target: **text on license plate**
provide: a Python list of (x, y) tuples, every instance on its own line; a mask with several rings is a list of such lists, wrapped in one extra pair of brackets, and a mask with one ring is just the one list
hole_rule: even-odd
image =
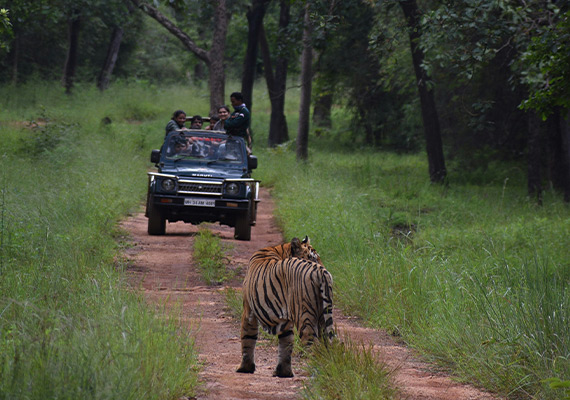
[(185, 198), (184, 201), (184, 205), (187, 206), (192, 206), (211, 207), (215, 207), (215, 200), (213, 199), (192, 198)]

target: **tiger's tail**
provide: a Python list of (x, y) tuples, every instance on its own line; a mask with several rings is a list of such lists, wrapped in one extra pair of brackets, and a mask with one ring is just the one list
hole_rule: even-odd
[(332, 287), (333, 283), (331, 274), (325, 269), (323, 270), (320, 289), (321, 293), (322, 305), (322, 318), (323, 326), (320, 327), (321, 334), (323, 334), (323, 338), (325, 338), (330, 341), (335, 335), (333, 324), (333, 294)]

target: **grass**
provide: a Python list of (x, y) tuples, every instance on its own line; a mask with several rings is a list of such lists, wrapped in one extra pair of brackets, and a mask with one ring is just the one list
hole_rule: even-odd
[(306, 370), (311, 378), (305, 386), (301, 395), (303, 399), (341, 399), (370, 400), (387, 400), (397, 398), (397, 391), (392, 382), (391, 372), (388, 366), (378, 360), (372, 349), (355, 343), (348, 338), (341, 338), (341, 340), (336, 339), (330, 344), (326, 345), (320, 342), (316, 343), (308, 354)]
[(242, 320), (241, 319), (243, 308), (243, 300), (241, 290), (237, 290), (231, 287), (228, 287), (223, 290), (225, 304), (228, 308), (230, 315), (234, 320), (238, 321)]
[[(138, 210), (145, 194), (147, 158), (154, 135), (161, 137), (147, 124), (133, 125), (118, 115), (111, 125), (99, 124), (109, 100), (87, 90), (71, 98), (59, 95), (57, 89), (41, 86), (23, 87), (17, 94), (1, 88), (3, 102), (1, 123), (0, 164), (1, 215), (0, 246), (0, 391), (2, 398), (123, 399), (146, 398), (153, 399), (176, 398), (195, 395), (198, 387), (198, 361), (192, 338), (181, 333), (177, 316), (163, 312), (160, 319), (148, 308), (141, 297), (125, 289), (124, 265), (120, 263), (117, 224), (127, 213)], [(35, 129), (27, 129), (20, 121), (39, 121), (43, 123)], [(115, 103), (117, 109), (131, 106)]]
[[(427, 166), (423, 155), (398, 155), (361, 150), (334, 151), (338, 146), (328, 138), (312, 138), (310, 162), (298, 165), (293, 154), (280, 150), (258, 152), (260, 168), (257, 178), (272, 186), (279, 220), (287, 237), (307, 234), (335, 279), (335, 303), (346, 311), (361, 316), (369, 324), (399, 335), (410, 345), (423, 352), (427, 358), (452, 370), (458, 377), (498, 392), (521, 397), (558, 398), (561, 392), (552, 390), (541, 381), (552, 377), (566, 380), (570, 375), (570, 308), (569, 283), (570, 213), (558, 194), (547, 191), (544, 207), (537, 207), (525, 195), (524, 177), (518, 169), (510, 167), (489, 174), (496, 179), (485, 185), (462, 184), (461, 171), (450, 170), (451, 185), (447, 187), (431, 185), (426, 177)], [(402, 226), (409, 228), (404, 236), (400, 232)]]
[[(265, 146), (270, 112), (266, 91), (258, 88), (253, 113), (254, 150), (260, 161), (254, 176), (270, 187), (278, 208), (276, 216), (286, 238), (308, 235), (334, 279), (335, 305), (363, 318), (368, 325), (388, 330), (461, 379), (514, 398), (560, 399), (568, 395), (562, 386), (570, 378), (570, 257), (570, 211), (557, 192), (545, 191), (542, 208), (526, 197), (525, 168), (497, 161), (484, 171), (463, 171), (451, 161), (448, 166), (450, 186), (430, 185), (425, 154), (401, 155), (360, 147), (348, 141), (351, 128), (340, 109), (335, 111), (335, 129), (310, 138), (309, 162), (297, 163), (292, 142), (269, 151)], [(173, 111), (182, 107), (187, 113), (207, 114), (208, 100), (194, 95), (192, 88), (116, 84), (104, 94), (81, 84), (71, 98), (50, 84), (38, 83), (17, 88), (0, 87), (0, 351), (0, 392), (4, 397), (53, 398), (175, 398), (194, 394), (198, 384), (192, 338), (180, 334), (175, 315), (157, 317), (136, 294), (124, 290), (124, 265), (117, 263), (117, 221), (138, 209), (144, 200), (149, 150), (160, 146), (164, 127)], [(326, 388), (332, 399), (350, 385), (351, 373), (341, 372), (319, 383), (323, 371), (314, 369), (310, 392), (327, 398), (320, 385), (332, 383), (338, 387)], [(294, 138), (297, 89), (287, 91), (290, 136)], [(357, 362), (359, 376), (367, 376), (378, 368), (366, 362)], [(318, 365), (335, 359), (334, 365), (353, 362), (325, 352)], [(39, 122), (35, 129), (25, 128), (25, 120)]]
[(214, 235), (210, 230), (205, 227), (200, 227), (197, 235), (194, 241), (193, 255), (196, 260), (202, 277), (208, 285), (213, 285), (220, 284), (236, 275), (236, 272), (226, 268), (225, 253), (220, 238)]

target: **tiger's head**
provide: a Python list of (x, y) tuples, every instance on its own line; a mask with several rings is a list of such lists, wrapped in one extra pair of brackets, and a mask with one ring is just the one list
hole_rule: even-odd
[(306, 237), (301, 241), (296, 237), (291, 240), (291, 253), (292, 257), (309, 260), (321, 264), (321, 260), (319, 255), (315, 249), (310, 245), (310, 240), (308, 236), (304, 236)]

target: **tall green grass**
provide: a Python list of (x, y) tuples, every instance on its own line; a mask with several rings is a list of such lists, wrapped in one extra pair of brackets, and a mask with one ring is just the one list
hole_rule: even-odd
[(316, 343), (307, 354), (307, 371), (311, 377), (305, 385), (301, 394), (302, 398), (318, 400), (327, 399), (383, 400), (401, 398), (392, 380), (392, 370), (385, 364), (379, 360), (371, 348), (364, 345), (357, 345), (350, 338), (346, 337), (326, 345), (321, 342)]
[(461, 171), (450, 170), (450, 187), (430, 185), (425, 155), (397, 155), (361, 149), (340, 151), (331, 138), (311, 138), (309, 163), (296, 163), (294, 154), (279, 149), (260, 152), (258, 178), (272, 186), (278, 207), (278, 217), (287, 237), (308, 234), (334, 278), (336, 304), (349, 312), (361, 316), (372, 326), (384, 328), (400, 336), (410, 345), (466, 380), (512, 396), (557, 398), (563, 394), (550, 389), (541, 380), (553, 377), (568, 381), (570, 376), (570, 212), (557, 193), (546, 192), (544, 206), (538, 208), (525, 194), (524, 176), (519, 169), (507, 166), (489, 171), (489, 183), (481, 186), (466, 183)]
[[(0, 166), (0, 398), (123, 399), (149, 398), (162, 399), (194, 395), (198, 387), (198, 362), (192, 339), (181, 329), (176, 315), (165, 314), (160, 318), (149, 310), (140, 296), (129, 290), (123, 273), (126, 266), (117, 255), (120, 250), (118, 223), (127, 213), (137, 211), (145, 194), (147, 159), (151, 147), (162, 138), (162, 131), (144, 120), (144, 114), (153, 119), (162, 112), (148, 98), (149, 89), (142, 92), (123, 87), (102, 95), (92, 90), (85, 90), (72, 97), (63, 96), (57, 88), (39, 85), (22, 87), (16, 92), (2, 87)], [(41, 122), (37, 128), (27, 128), (23, 121)], [(104, 117), (111, 117), (111, 124), (102, 123)]]
[[(387, 329), (432, 360), (448, 368), (460, 378), (516, 398), (563, 398), (565, 391), (551, 389), (543, 379), (570, 380), (570, 298), (570, 212), (557, 193), (545, 192), (542, 208), (526, 198), (525, 175), (519, 166), (495, 163), (484, 171), (462, 171), (450, 162), (448, 188), (429, 184), (425, 154), (401, 155), (361, 148), (348, 141), (352, 130), (341, 109), (335, 110), (335, 129), (310, 138), (309, 162), (297, 163), (292, 142), (272, 150), (265, 149), (270, 112), (266, 91), (261, 83), (256, 88), (253, 114), (254, 150), (260, 161), (254, 176), (270, 187), (278, 205), (277, 216), (286, 238), (308, 234), (334, 278), (335, 305), (360, 316), (371, 326)], [(39, 83), (14, 89), (0, 87), (0, 319), (0, 393), (7, 398), (140, 398), (175, 398), (196, 392), (196, 361), (191, 338), (180, 334), (175, 316), (157, 318), (136, 295), (124, 290), (123, 264), (117, 261), (117, 222), (144, 201), (149, 150), (160, 146), (165, 125), (174, 110), (181, 108), (190, 114), (207, 114), (208, 102), (203, 89), (119, 84), (103, 93), (81, 85), (71, 98), (49, 84)], [(287, 92), (290, 135), (294, 140), (298, 105), (296, 88)], [(333, 379), (342, 388), (351, 375), (340, 374)], [(35, 131), (21, 125), (23, 120), (39, 122)], [(228, 93), (239, 87), (229, 84)]]

